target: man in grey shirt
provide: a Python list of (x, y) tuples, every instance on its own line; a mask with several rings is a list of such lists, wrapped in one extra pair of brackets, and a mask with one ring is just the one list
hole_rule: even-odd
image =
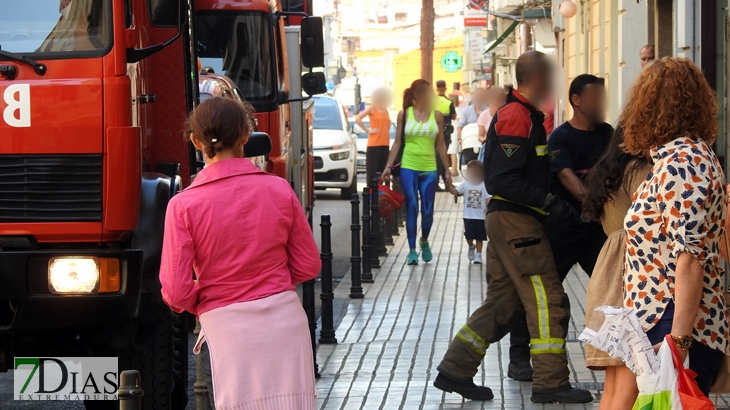
[[(481, 88), (476, 88), (472, 93), (472, 105), (464, 109), (457, 124), (457, 137), (461, 142), (461, 137), (462, 129), (467, 125), (472, 123), (476, 124), (479, 116), (483, 110), (487, 109), (486, 104), (487, 94), (485, 89)], [(478, 154), (470, 150), (464, 153), (464, 159), (465, 163), (477, 158)], [(459, 152), (453, 152), (457, 154)]]

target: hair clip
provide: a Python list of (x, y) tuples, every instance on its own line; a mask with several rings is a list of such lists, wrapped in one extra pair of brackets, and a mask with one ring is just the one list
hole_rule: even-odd
[(215, 138), (210, 141), (215, 144), (216, 143), (218, 142), (218, 139)]

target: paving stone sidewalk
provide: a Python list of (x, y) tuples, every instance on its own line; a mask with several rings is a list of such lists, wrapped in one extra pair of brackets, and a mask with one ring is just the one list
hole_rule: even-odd
[[(408, 247), (404, 228), (386, 258), (381, 258), (382, 267), (374, 272), (375, 284), (363, 284), (365, 299), (352, 300), (336, 332), (339, 345), (319, 345), (318, 358), (322, 378), (316, 383), (319, 391), (318, 406), (321, 410), (432, 409), (597, 409), (603, 383), (603, 372), (593, 372), (585, 368), (583, 345), (576, 339), (584, 326), (587, 277), (583, 272), (571, 272), (565, 283), (565, 289), (571, 300), (571, 321), (567, 344), (572, 382), (577, 386), (591, 390), (595, 397), (594, 403), (584, 405), (537, 405), (530, 402), (531, 384), (510, 380), (507, 375), (509, 338), (490, 347), (474, 382), (489, 385), (495, 393), (495, 399), (486, 403), (465, 401), (455, 394), (445, 394), (430, 385), (437, 374), (436, 368), (442, 357), (454, 332), (465, 322), (471, 312), (481, 304), (486, 291), (485, 266), (468, 264), (467, 249), (462, 233), (462, 203), (455, 204), (450, 194), (438, 193), (434, 225), (430, 236), (435, 259), (427, 264), (421, 263), (417, 266), (406, 266)], [(336, 297), (348, 297), (350, 282), (346, 280), (338, 286)], [(718, 403), (722, 409), (728, 407), (724, 396)]]

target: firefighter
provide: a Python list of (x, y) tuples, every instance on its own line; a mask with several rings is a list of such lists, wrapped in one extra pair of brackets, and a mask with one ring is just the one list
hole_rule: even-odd
[(579, 216), (569, 204), (550, 194), (551, 175), (547, 155), (547, 136), (543, 125), (544, 115), (535, 107), (551, 90), (552, 65), (545, 55), (536, 51), (528, 51), (519, 57), (516, 64), (516, 77), (518, 88), (507, 95), (507, 104), (498, 111), (489, 128), (486, 145), (485, 180), (487, 190), (494, 195), (488, 207), (487, 290), (486, 299), (457, 333), (438, 368), (439, 373), (433, 385), (446, 392), (455, 392), (470, 400), (492, 400), (493, 394), (489, 387), (475, 385), (473, 380), (490, 344), (497, 342), (510, 331), (512, 316), (522, 311), (526, 312), (531, 341), (530, 351), (534, 368), (534, 377), (531, 400), (536, 403), (587, 403), (594, 399), (589, 391), (571, 388), (565, 344), (569, 317), (569, 302), (561, 284), (545, 231), (545, 226), (553, 217), (557, 220)]

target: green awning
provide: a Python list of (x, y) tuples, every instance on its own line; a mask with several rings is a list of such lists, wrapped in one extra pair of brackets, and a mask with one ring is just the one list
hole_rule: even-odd
[(486, 50), (483, 54), (485, 54), (489, 52), (495, 48), (509, 36), (521, 22), (516, 20), (496, 39), (489, 43)]

